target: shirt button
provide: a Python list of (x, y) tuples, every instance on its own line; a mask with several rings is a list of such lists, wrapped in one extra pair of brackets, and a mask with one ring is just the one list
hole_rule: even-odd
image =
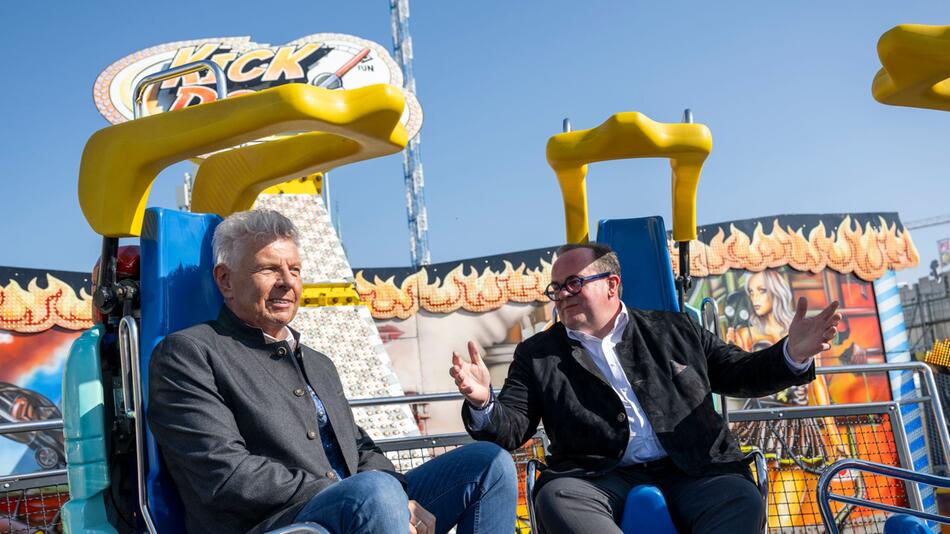
[(282, 346), (278, 348), (277, 353), (280, 356), (285, 356), (287, 353), (287, 349), (284, 347)]
[(312, 431), (308, 431), (307, 434), (308, 439), (313, 440), (315, 440), (317, 437), (317, 433), (318, 432), (310, 430)]
[(616, 418), (618, 422), (622, 422), (626, 421), (627, 418), (625, 413), (619, 413)]
[(303, 396), (305, 392), (303, 388), (298, 388), (293, 391), (294, 395), (298, 397), (302, 397)]
[(338, 477), (337, 476), (336, 472), (331, 470), (326, 472), (326, 477), (331, 479), (335, 479)]

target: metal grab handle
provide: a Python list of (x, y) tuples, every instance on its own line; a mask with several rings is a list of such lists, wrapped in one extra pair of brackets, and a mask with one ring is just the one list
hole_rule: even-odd
[(526, 503), (529, 515), (529, 522), (533, 532), (541, 532), (541, 528), (536, 518), (535, 508), (533, 500), (533, 496), (538, 467), (542, 464), (536, 459), (530, 459), (526, 465)]
[(133, 116), (136, 120), (144, 114), (142, 106), (145, 88), (153, 84), (208, 69), (215, 75), (217, 96), (218, 100), (227, 98), (226, 76), (221, 66), (210, 60), (199, 60), (157, 72), (141, 79), (135, 86), (133, 93)]
[(279, 528), (275, 530), (268, 531), (264, 534), (320, 534), (326, 531), (325, 529), (314, 523), (310, 522), (298, 523)]
[[(138, 356), (137, 335), (137, 328), (133, 317), (129, 316), (125, 316), (119, 321), (118, 332), (118, 340), (120, 359), (120, 371), (123, 405), (121, 414), (128, 418), (135, 418), (135, 412), (137, 405), (133, 403), (129, 375), (131, 367), (132, 351)], [(135, 340), (131, 339), (134, 335)]]
[[(122, 366), (128, 365), (130, 377), (132, 404), (126, 406), (126, 414), (133, 419), (135, 435), (137, 490), (140, 511), (149, 533), (153, 534), (157, 532), (148, 508), (145, 475), (146, 464), (145, 455), (145, 444), (144, 413), (142, 406), (141, 375), (139, 353), (139, 337), (137, 324), (133, 316), (127, 315), (120, 320), (119, 326), (120, 354), (122, 346), (126, 345), (126, 350), (122, 357)], [(122, 368), (123, 386), (123, 398), (127, 397), (129, 392), (125, 389), (126, 379), (126, 369)]]
[(834, 521), (834, 517), (830, 505), (830, 499), (845, 503), (888, 512), (903, 513), (927, 520), (950, 524), (950, 517), (942, 516), (918, 510), (871, 501), (865, 499), (830, 493), (830, 483), (840, 471), (849, 469), (881, 475), (907, 481), (921, 483), (942, 488), (950, 488), (950, 479), (933, 475), (873, 462), (853, 459), (843, 459), (822, 470), (817, 486), (818, 502), (822, 519), (827, 531), (832, 534), (838, 534), (839, 530)]

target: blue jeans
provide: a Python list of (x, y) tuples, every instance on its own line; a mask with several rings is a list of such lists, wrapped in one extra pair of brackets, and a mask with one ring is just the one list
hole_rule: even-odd
[(517, 492), (516, 472), (510, 455), (494, 443), (478, 442), (455, 449), (407, 472), (408, 496), (396, 478), (380, 471), (366, 471), (346, 478), (313, 496), (295, 518), (295, 522), (312, 522), (326, 529), (327, 534), (342, 534), (359, 533), (376, 534), (405, 533), (409, 528), (408, 500), (413, 499), (437, 518), (436, 533), (442, 534), (457, 524), (457, 534), (511, 534), (515, 528)]

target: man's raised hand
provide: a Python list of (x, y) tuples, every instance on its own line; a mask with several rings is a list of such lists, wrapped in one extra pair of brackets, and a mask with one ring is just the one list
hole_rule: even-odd
[(802, 296), (798, 301), (794, 318), (788, 329), (787, 349), (790, 357), (796, 361), (802, 363), (820, 352), (830, 349), (830, 342), (838, 332), (837, 327), (842, 318), (841, 314), (835, 312), (839, 304), (836, 300), (818, 314), (812, 317), (805, 317), (808, 308), (806, 299)]
[(468, 402), (477, 408), (483, 408), (488, 404), (490, 397), (490, 374), (479, 353), (474, 342), (468, 341), (469, 362), (464, 361), (458, 353), (453, 351), (452, 366), (448, 372), (454, 380), (459, 392), (463, 394)]

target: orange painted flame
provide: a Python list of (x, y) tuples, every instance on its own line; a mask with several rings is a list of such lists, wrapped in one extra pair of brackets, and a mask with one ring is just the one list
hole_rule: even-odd
[(92, 313), (92, 297), (82, 288), (78, 296), (70, 285), (47, 273), (47, 286), (44, 290), (38, 286), (36, 278), (32, 279), (25, 290), (13, 279), (5, 287), (0, 285), (0, 330), (24, 333), (32, 333), (44, 331), (57, 326), (69, 330), (84, 330), (93, 326)]
[(525, 303), (538, 301), (545, 302), (544, 289), (550, 281), (551, 264), (541, 260), (541, 268), (529, 269), (523, 263), (516, 268), (508, 261), (504, 261), (505, 267), (500, 273), (487, 268), (479, 274), (473, 266), (466, 275), (464, 265), (460, 264), (445, 275), (444, 280), (437, 277), (434, 281), (429, 282), (429, 274), (424, 267), (404, 280), (397, 286), (391, 277), (385, 280), (374, 277), (373, 283), (365, 279), (362, 270), (356, 273), (356, 289), (362, 299), (369, 307), (375, 319), (405, 319), (421, 310), (436, 313), (450, 313), (460, 309), (476, 313), (482, 313), (496, 309), (509, 302)]
[[(783, 228), (775, 218), (769, 233), (758, 223), (750, 236), (730, 224), (728, 236), (721, 226), (708, 245), (699, 241), (691, 242), (691, 274), (696, 277), (725, 274), (730, 268), (756, 271), (787, 266), (799, 271), (817, 273), (825, 269), (831, 269), (844, 274), (852, 273), (865, 280), (874, 281), (890, 269), (897, 270), (916, 266), (920, 258), (908, 232), (898, 230), (897, 223), (889, 224), (881, 217), (878, 229), (867, 223), (863, 228), (847, 215), (836, 230), (831, 233), (821, 222), (809, 230), (787, 226)], [(473, 267), (466, 274), (462, 263), (447, 274), (444, 280), (437, 278), (431, 282), (425, 268), (411, 275), (397, 286), (391, 277), (383, 281), (377, 277), (371, 282), (365, 279), (361, 270), (356, 275), (356, 288), (376, 319), (407, 318), (421, 310), (436, 313), (450, 313), (460, 309), (478, 313), (496, 309), (508, 302), (547, 302), (542, 292), (550, 280), (551, 264), (543, 261), (539, 269), (527, 269), (523, 264), (516, 268), (506, 261), (504, 271), (496, 273), (487, 268), (479, 274)], [(672, 239), (668, 244), (674, 273), (678, 272), (678, 252)]]
[[(731, 224), (728, 237), (721, 226), (708, 245), (699, 241), (691, 241), (690, 274), (698, 277), (723, 274), (731, 269), (742, 269), (756, 272), (786, 265), (800, 271), (816, 273), (828, 268), (843, 274), (853, 274), (864, 280), (871, 281), (878, 279), (887, 271), (915, 267), (919, 262), (919, 255), (908, 232), (899, 230), (896, 223), (889, 224), (881, 217), (878, 229), (867, 223), (863, 227), (846, 215), (835, 232), (829, 232), (821, 222), (810, 230), (806, 238), (801, 228), (783, 227), (774, 219), (771, 232), (765, 233), (761, 223), (756, 224), (751, 237)], [(678, 272), (678, 255), (676, 243), (670, 240), (668, 244), (674, 273)]]

